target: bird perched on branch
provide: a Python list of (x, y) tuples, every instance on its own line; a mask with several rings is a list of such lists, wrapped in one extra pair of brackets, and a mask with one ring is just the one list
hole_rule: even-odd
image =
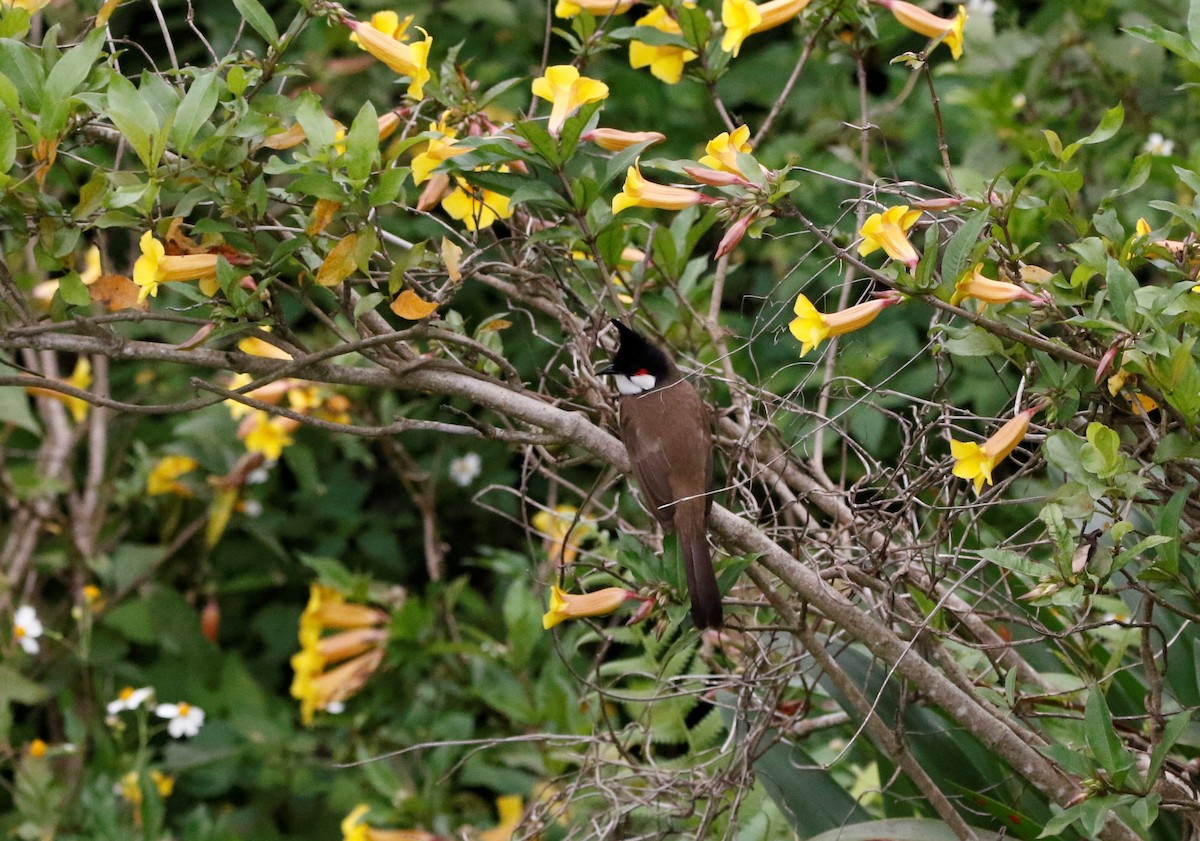
[(597, 372), (613, 376), (621, 396), (619, 402), (620, 432), (648, 507), (665, 531), (675, 531), (684, 561), (693, 619), (698, 629), (722, 627), (722, 605), (707, 537), (711, 506), (712, 458), (711, 414), (694, 385), (681, 377), (679, 370), (667, 354), (621, 322), (614, 320), (621, 342), (610, 364)]

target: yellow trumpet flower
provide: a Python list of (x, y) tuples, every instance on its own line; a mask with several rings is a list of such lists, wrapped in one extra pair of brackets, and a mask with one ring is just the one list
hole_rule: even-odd
[(342, 21), (352, 31), (351, 40), (374, 57), (398, 74), (412, 79), (407, 92), (410, 96), (418, 100), (423, 97), (423, 86), (431, 77), (427, 64), (433, 39), (424, 29), (415, 28), (425, 36), (423, 40), (411, 43), (403, 40), (406, 31), (413, 18), (409, 16), (402, 21), (395, 12), (386, 11), (373, 14), (369, 24), (344, 17)]
[(951, 453), (955, 460), (952, 475), (973, 481), (976, 494), (981, 493), (984, 484), (993, 485), (992, 472), (995, 466), (1012, 452), (1027, 434), (1031, 418), (1038, 408), (1030, 408), (1018, 414), (1007, 422), (981, 445), (974, 442), (962, 442), (951, 439)]
[(875, 0), (876, 3), (888, 9), (903, 26), (919, 34), (932, 38), (942, 37), (955, 60), (959, 59), (963, 52), (963, 30), (967, 17), (965, 6), (959, 5), (955, 18), (944, 18), (933, 14), (918, 6), (904, 0)]
[(585, 594), (572, 594), (555, 585), (551, 591), (549, 609), (543, 618), (543, 628), (549, 630), (566, 619), (600, 616), (609, 614), (634, 595), (623, 588), (609, 587)]
[(859, 256), (865, 256), (881, 248), (890, 257), (914, 270), (919, 260), (919, 255), (908, 239), (907, 232), (921, 216), (921, 210), (911, 210), (905, 205), (899, 205), (888, 209), (882, 213), (876, 213), (867, 218), (859, 232), (862, 240), (858, 247)]
[(827, 338), (842, 335), (861, 328), (872, 322), (883, 309), (901, 300), (899, 293), (889, 292), (881, 296), (834, 313), (826, 314), (819, 312), (804, 294), (799, 294), (793, 308), (796, 316), (789, 324), (790, 333), (802, 344), (801, 356), (805, 355)]
[(629, 167), (622, 191), (612, 199), (612, 212), (617, 214), (630, 207), (644, 207), (674, 210), (680, 210), (709, 200), (706, 196), (695, 191), (648, 181), (641, 175), (639, 166), (637, 162)]
[(571, 65), (548, 66), (544, 75), (533, 80), (532, 92), (535, 96), (553, 103), (548, 128), (551, 135), (557, 136), (567, 118), (585, 104), (600, 101), (608, 97), (609, 89), (605, 83), (588, 77), (581, 76), (577, 68)]

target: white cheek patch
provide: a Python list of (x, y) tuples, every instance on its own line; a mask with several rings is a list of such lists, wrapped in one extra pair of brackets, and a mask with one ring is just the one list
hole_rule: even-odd
[(653, 375), (647, 374), (635, 375), (631, 377), (620, 374), (615, 374), (614, 379), (620, 394), (625, 396), (640, 394), (653, 388), (656, 384), (656, 379)]
[(657, 383), (656, 377), (650, 374), (640, 374), (630, 378), (631, 382), (641, 390), (646, 391), (655, 387)]

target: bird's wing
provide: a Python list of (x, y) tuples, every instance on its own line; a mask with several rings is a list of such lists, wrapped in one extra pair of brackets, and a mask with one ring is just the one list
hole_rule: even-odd
[[(639, 412), (621, 411), (621, 432), (647, 506), (667, 531), (674, 528), (675, 500), (705, 493), (711, 484), (711, 438), (709, 414), (694, 387), (686, 381), (677, 381), (671, 385), (639, 396), (625, 397), (627, 401), (638, 401)], [(652, 434), (644, 427), (652, 418), (665, 416), (672, 419), (671, 434), (662, 434), (662, 424), (656, 424), (659, 434)], [(696, 458), (697, 453), (703, 453), (703, 458)]]

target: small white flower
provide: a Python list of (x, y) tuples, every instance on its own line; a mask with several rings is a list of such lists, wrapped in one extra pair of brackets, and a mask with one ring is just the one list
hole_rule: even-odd
[(23, 605), (16, 610), (13, 619), (13, 628), (15, 637), (24, 651), (30, 654), (37, 654), (40, 648), (38, 639), (43, 633), (44, 629), (34, 608), (28, 605)]
[(107, 704), (106, 709), (109, 715), (115, 715), (123, 711), (137, 709), (143, 706), (153, 693), (153, 687), (146, 687), (135, 689), (127, 686), (120, 691), (117, 698)]
[(161, 704), (156, 707), (155, 712), (159, 717), (169, 719), (168, 732), (174, 739), (196, 736), (205, 720), (205, 714), (202, 709), (184, 702), (177, 704)]
[(263, 511), (262, 503), (257, 500), (251, 499), (245, 501), (242, 506), (242, 513), (246, 516), (252, 518), (256, 518), (262, 515)]
[(995, 0), (967, 0), (966, 5), (967, 16), (969, 20), (987, 19), (990, 21), (994, 16), (998, 6)]
[(1027, 104), (1027, 97), (1023, 92), (1019, 92), (1012, 97), (1011, 103), (1014, 109), (1018, 110), (1023, 110)]
[(1143, 147), (1143, 152), (1156, 156), (1168, 156), (1173, 155), (1174, 141), (1165, 138), (1161, 133), (1153, 132), (1148, 137)]
[(341, 701), (331, 701), (325, 706), (324, 711), (330, 714), (339, 714), (345, 711), (345, 704)]
[(269, 478), (269, 470), (261, 467), (252, 471), (246, 476), (245, 485), (255, 485), (265, 483)]
[(452, 480), (461, 487), (468, 487), (481, 473), (481, 458), (477, 453), (471, 452), (452, 460), (449, 466), (449, 473)]

